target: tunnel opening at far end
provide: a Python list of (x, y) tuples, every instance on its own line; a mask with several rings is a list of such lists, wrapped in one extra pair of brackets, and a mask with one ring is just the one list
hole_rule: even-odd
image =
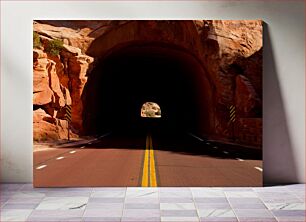
[(212, 93), (211, 87), (202, 66), (192, 55), (181, 49), (170, 45), (132, 43), (123, 47), (119, 47), (109, 53), (98, 61), (96, 66), (89, 75), (82, 97), (84, 106), (83, 115), (83, 126), (85, 134), (98, 134), (108, 132), (124, 131), (129, 132), (143, 132), (146, 128), (144, 118), (140, 109), (147, 102), (153, 101), (156, 105), (156, 110), (155, 117), (163, 117), (155, 119), (157, 123), (156, 129), (160, 132), (172, 132), (176, 131), (193, 132), (208, 132), (211, 128), (212, 123), (210, 114), (212, 107), (211, 103)]
[(146, 102), (142, 105), (141, 110), (140, 114), (142, 118), (161, 118), (161, 109), (159, 105), (157, 103), (153, 102)]

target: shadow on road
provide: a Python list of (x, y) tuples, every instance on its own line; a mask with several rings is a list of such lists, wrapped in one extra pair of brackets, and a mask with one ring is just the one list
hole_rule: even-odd
[[(177, 132), (175, 133), (156, 132), (151, 134), (152, 136), (154, 150), (157, 150), (169, 152), (184, 154), (188, 155), (207, 156), (223, 159), (233, 159), (238, 158), (256, 160), (262, 160), (262, 152), (263, 151), (242, 146), (213, 142), (201, 141), (193, 137), (186, 133)], [(139, 149), (146, 150), (146, 140), (147, 132), (130, 132), (126, 133), (120, 132), (116, 132), (109, 135), (85, 144), (72, 144), (61, 148), (79, 148), (84, 147), (91, 149)]]

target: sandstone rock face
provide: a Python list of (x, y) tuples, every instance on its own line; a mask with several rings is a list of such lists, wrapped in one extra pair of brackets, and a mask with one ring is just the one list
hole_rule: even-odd
[(90, 57), (85, 55), (81, 55), (71, 58), (69, 61), (70, 72), (71, 80), (71, 85), (72, 91), (71, 89), (72, 107), (72, 116), (73, 122), (75, 126), (81, 128), (82, 126), (82, 118), (83, 106), (82, 101), (81, 99), (84, 87), (87, 81), (87, 77), (86, 74), (90, 71), (92, 62), (93, 62), (93, 58)]
[(239, 56), (245, 57), (249, 57), (257, 51), (261, 49), (262, 45), (262, 22), (257, 20), (256, 21), (248, 20), (231, 21), (231, 20), (214, 20), (210, 22), (212, 28), (208, 34), (208, 39), (213, 39), (217, 41), (219, 46), (219, 54), (224, 62), (231, 63)]
[[(67, 121), (55, 118), (54, 118), (48, 114), (41, 108), (38, 109), (33, 112), (33, 137), (35, 141), (44, 141), (53, 140), (66, 139), (68, 131), (67, 130)], [(73, 133), (70, 133), (72, 138), (73, 137), (77, 137), (77, 135)]]
[(241, 117), (249, 117), (256, 116), (256, 111), (261, 108), (260, 106), (261, 102), (258, 97), (255, 91), (255, 90), (250, 82), (246, 77), (241, 75), (236, 75), (236, 80), (235, 101), (235, 102), (237, 109), (236, 113)]
[[(63, 91), (66, 92), (65, 88), (60, 82), (59, 78), (57, 74), (56, 63), (55, 61), (47, 57), (46, 53), (44, 53), (40, 50), (35, 50), (34, 55), (39, 54), (39, 56), (34, 56), (33, 75), (33, 91), (34, 95), (33, 102), (34, 105), (41, 105), (39, 106), (46, 105), (52, 103), (54, 107), (60, 108), (65, 106), (66, 102), (66, 98), (64, 96)], [(69, 93), (67, 96), (67, 100), (71, 100)]]
[(261, 117), (262, 103), (262, 27), (262, 21), (256, 20), (225, 21), (216, 20), (212, 21), (208, 20), (194, 22), (195, 23), (203, 45), (203, 61), (216, 87), (215, 136), (220, 139), (234, 139), (231, 130), (230, 113), (229, 107), (232, 105), (236, 107), (236, 118), (237, 120), (234, 124), (235, 130), (239, 137), (235, 139), (239, 142), (258, 146), (261, 142), (261, 124), (251, 124), (258, 129), (252, 131), (258, 139), (246, 139), (251, 138), (245, 129), (247, 124), (242, 124), (242, 118), (248, 118), (248, 123), (252, 122), (252, 118), (256, 122), (260, 121)]
[(243, 144), (249, 144), (253, 146), (260, 147), (262, 146), (262, 118), (239, 118), (237, 124), (235, 125), (234, 134), (235, 140)]
[(53, 93), (51, 89), (49, 87), (49, 77), (48, 72), (49, 62), (46, 56), (43, 52), (39, 50), (35, 50), (33, 54), (34, 56), (34, 64), (33, 71), (34, 69), (33, 78), (33, 94), (34, 92), (33, 99), (33, 104), (36, 105), (42, 105), (50, 103), (52, 100)]
[(35, 22), (33, 23), (33, 28), (42, 38), (53, 39), (61, 39), (67, 47), (71, 46), (75, 49), (71, 49), (68, 51), (79, 51), (83, 53), (87, 50), (91, 43), (94, 39), (103, 35), (110, 30), (116, 28), (120, 25), (127, 23), (129, 21), (118, 21), (96, 20), (80, 21), (76, 20), (72, 21), (48, 20)]
[(41, 109), (35, 110), (34, 109), (33, 118), (33, 137), (35, 141), (44, 141), (52, 139), (59, 139), (59, 134), (56, 129), (56, 125), (44, 120), (44, 118), (51, 118), (51, 116), (47, 114), (44, 110), (40, 108)]
[(53, 98), (54, 106), (58, 108), (66, 106), (65, 105), (65, 100), (61, 87), (58, 76), (56, 72), (56, 64), (55, 62), (51, 60), (50, 62), (49, 73), (49, 79), (50, 87), (53, 92)]
[[(65, 119), (65, 105), (72, 105), (72, 127), (73, 131), (72, 136), (78, 136), (74, 133), (80, 133), (82, 126), (82, 103), (81, 99), (82, 91), (87, 79), (86, 74), (90, 64), (93, 62), (93, 58), (83, 54), (80, 48), (77, 48), (71, 45), (64, 45), (64, 46), (59, 55), (51, 55), (45, 52), (44, 48), (33, 50), (33, 96), (34, 116), (42, 115), (42, 110), (48, 115), (41, 119), (34, 122), (34, 136), (37, 140), (60, 139), (67, 138), (67, 122)], [(53, 32), (46, 38), (42, 37), (44, 44), (47, 44), (51, 39)]]
[(89, 32), (83, 29), (78, 32), (79, 31), (70, 28), (64, 27), (58, 27), (46, 24), (42, 24), (40, 23), (34, 22), (33, 26), (35, 33), (36, 31), (39, 35), (52, 39), (59, 39), (63, 40), (65, 44), (81, 49), (85, 51), (93, 39), (94, 38), (88, 37)]
[(225, 105), (231, 103), (234, 97), (233, 90), (235, 75), (242, 74), (243, 68), (235, 63), (243, 58), (248, 58), (262, 48), (262, 21), (243, 21), (245, 20), (235, 21), (228, 20), (226, 21), (215, 20), (213, 21), (204, 21), (200, 30), (202, 30), (200, 33), (204, 48), (203, 50), (204, 54), (204, 63), (209, 64), (207, 67), (212, 75), (212, 77), (216, 83), (218, 95), (218, 102)]

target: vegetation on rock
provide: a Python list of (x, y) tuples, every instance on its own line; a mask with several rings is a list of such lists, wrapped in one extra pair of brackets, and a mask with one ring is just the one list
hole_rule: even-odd
[(41, 47), (42, 44), (40, 40), (39, 34), (35, 32), (33, 32), (33, 48), (37, 48)]
[(45, 50), (48, 53), (55, 56), (58, 55), (59, 55), (60, 52), (63, 48), (63, 41), (58, 39), (53, 39), (55, 40), (51, 40), (48, 44), (48, 45)]

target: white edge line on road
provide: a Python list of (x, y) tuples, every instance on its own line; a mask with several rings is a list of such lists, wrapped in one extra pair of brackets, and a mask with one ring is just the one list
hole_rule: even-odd
[(212, 147), (215, 149), (218, 149), (218, 147), (216, 146)]
[(84, 147), (86, 146), (82, 146), (82, 147), (79, 148), (81, 149), (86, 148)]
[(72, 154), (76, 152), (75, 150), (74, 150), (72, 151), (68, 152)]
[(204, 141), (202, 138), (198, 137), (191, 133), (189, 133), (189, 135), (201, 141)]
[(55, 158), (58, 160), (64, 159), (64, 157), (60, 156), (60, 157)]
[[(89, 141), (89, 142), (86, 143), (89, 145), (93, 144), (93, 142), (97, 141), (111, 134), (113, 132), (109, 132), (109, 133), (104, 134), (100, 136), (99, 137)], [(86, 148), (84, 147), (86, 146), (82, 147), (80, 148)]]
[(209, 141), (208, 143), (207, 141), (206, 145), (210, 145)]
[(237, 158), (235, 159), (239, 161), (245, 161), (243, 159)]
[(37, 170), (45, 168), (47, 165), (42, 165), (36, 168)]
[(262, 172), (264, 170), (262, 168), (258, 167), (253, 167), (256, 169)]
[(229, 154), (229, 152), (225, 151), (222, 152), (225, 154)]
[(98, 140), (111, 134), (113, 132), (109, 132), (107, 133), (102, 135), (95, 140)]

